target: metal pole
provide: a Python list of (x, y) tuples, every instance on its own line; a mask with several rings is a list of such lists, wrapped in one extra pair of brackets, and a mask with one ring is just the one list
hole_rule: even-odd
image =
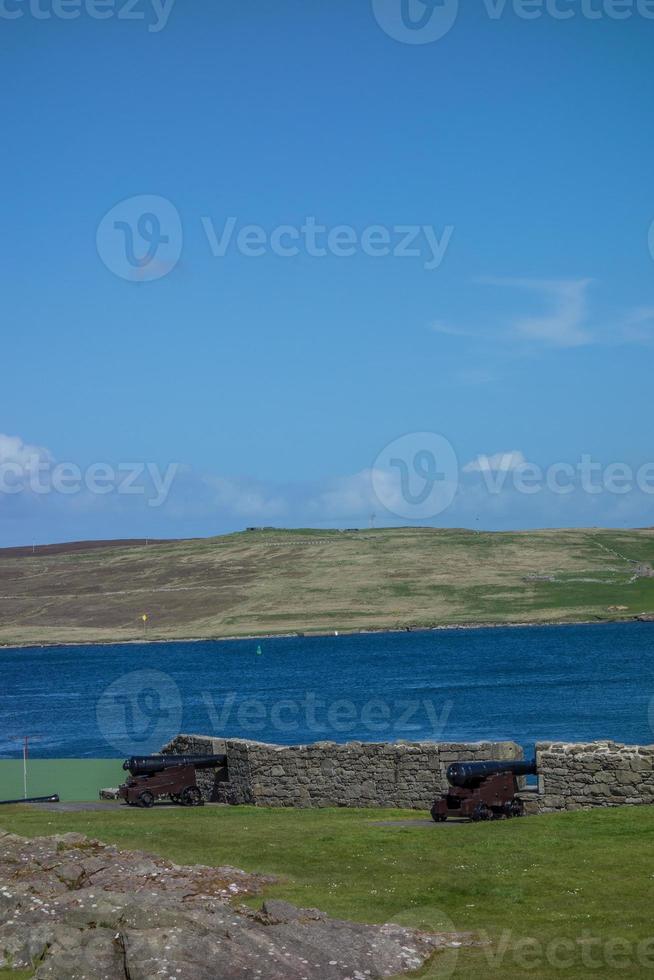
[(23, 781), (24, 799), (28, 799), (28, 793), (27, 764), (29, 756), (29, 739), (38, 739), (42, 736), (34, 735), (26, 735), (24, 736), (16, 736), (12, 737), (12, 740), (22, 742), (23, 768)]

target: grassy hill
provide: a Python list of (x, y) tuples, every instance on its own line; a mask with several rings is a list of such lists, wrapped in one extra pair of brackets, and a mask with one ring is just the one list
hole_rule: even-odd
[(0, 643), (126, 640), (143, 637), (142, 613), (147, 613), (149, 639), (224, 636), (458, 624), (567, 621), (620, 619), (654, 611), (654, 578), (647, 576), (649, 563), (654, 563), (654, 529), (620, 531), (592, 529), (497, 533), (421, 528), (400, 528), (352, 532), (301, 530), (260, 530), (212, 538), (161, 542), (125, 541), (0, 550)]

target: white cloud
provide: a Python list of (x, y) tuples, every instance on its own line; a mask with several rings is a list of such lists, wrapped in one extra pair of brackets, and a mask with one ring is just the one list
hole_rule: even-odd
[[(373, 469), (365, 468), (355, 473), (337, 477), (330, 477), (319, 483), (303, 483), (276, 485), (249, 478), (234, 478), (216, 475), (199, 475), (190, 470), (185, 471), (181, 498), (171, 500), (171, 507), (182, 513), (190, 506), (195, 507), (198, 514), (210, 511), (223, 515), (242, 519), (245, 523), (272, 520), (293, 526), (300, 523), (332, 524), (362, 518), (367, 521), (371, 513), (382, 509), (373, 489)], [(389, 499), (394, 492), (401, 502), (400, 486), (395, 487), (392, 475), (383, 473), (381, 477), (389, 480)]]
[(368, 468), (356, 473), (330, 480), (325, 489), (312, 496), (308, 503), (308, 508), (310, 512), (316, 515), (320, 514), (331, 520), (349, 517), (353, 515), (369, 515), (379, 504), (374, 494), (372, 480), (372, 470)]
[(0, 432), (0, 465), (10, 464), (14, 467), (19, 467), (26, 474), (33, 472), (38, 464), (45, 461), (51, 462), (53, 458), (49, 450), (42, 447), (26, 443), (18, 436), (9, 436)]
[(203, 480), (212, 492), (213, 504), (218, 507), (235, 515), (248, 517), (254, 519), (271, 519), (279, 517), (288, 512), (288, 503), (277, 490), (266, 487), (258, 481), (242, 479), (232, 479), (221, 476), (208, 476)]
[(527, 461), (523, 453), (519, 450), (511, 450), (509, 451), (496, 453), (490, 456), (483, 454), (479, 455), (473, 460), (466, 464), (463, 468), (463, 473), (484, 472), (510, 472), (524, 465)]
[[(396, 471), (367, 467), (346, 475), (327, 477), (317, 482), (277, 484), (252, 478), (198, 472), (187, 466), (180, 468), (165, 504), (154, 512), (148, 505), (147, 497), (115, 492), (103, 496), (83, 490), (77, 494), (33, 492), (28, 478), (23, 493), (3, 492), (0, 479), (0, 543), (24, 543), (34, 540), (73, 539), (110, 536), (172, 536), (236, 530), (251, 524), (274, 524), (280, 526), (346, 527), (367, 526), (372, 513), (376, 513), (378, 524), (401, 523), (408, 506)], [(528, 463), (523, 451), (516, 449), (477, 455), (459, 470), (461, 477), (456, 497), (433, 522), (442, 526), (493, 527), (498, 528), (602, 524), (650, 524), (651, 497), (637, 490), (622, 496), (605, 492), (589, 496), (578, 484), (570, 495), (552, 492), (546, 480), (537, 493), (521, 492), (516, 474)], [(20, 437), (0, 434), (0, 467), (7, 464), (29, 476), (36, 466), (53, 465), (52, 454), (45, 448), (27, 443)], [(651, 319), (643, 309), (634, 320), (646, 328)]]
[(488, 277), (480, 281), (491, 285), (504, 286), (521, 289), (539, 294), (547, 300), (551, 308), (548, 312), (538, 315), (527, 315), (516, 318), (512, 326), (513, 334), (527, 339), (545, 342), (557, 347), (575, 347), (593, 342), (593, 336), (586, 326), (587, 312), (587, 289), (593, 280), (587, 279), (559, 280), (548, 280)]
[[(529, 292), (546, 304), (546, 311), (522, 313), (511, 318), (507, 324), (505, 315), (497, 314), (492, 315), (493, 324), (483, 328), (454, 325), (443, 321), (434, 321), (429, 325), (431, 330), (439, 335), (489, 341), (494, 343), (515, 344), (516, 340), (562, 348), (570, 348), (606, 341), (595, 326), (592, 330), (588, 323), (588, 288), (594, 280), (588, 279), (561, 280), (506, 277), (483, 277), (476, 280), (478, 284), (504, 287)], [(651, 321), (652, 311), (646, 310), (642, 319)], [(486, 318), (491, 319), (486, 311)]]

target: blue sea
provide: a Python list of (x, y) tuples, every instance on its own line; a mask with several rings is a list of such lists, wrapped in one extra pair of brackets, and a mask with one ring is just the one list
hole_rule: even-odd
[(44, 647), (0, 650), (0, 757), (18, 756), (20, 745), (13, 739), (31, 736), (30, 754), (36, 757), (116, 757), (155, 751), (180, 731), (284, 743), (366, 741), (515, 739), (529, 750), (537, 740), (586, 740), (609, 738), (629, 743), (654, 743), (654, 623), (514, 628), (464, 629), (245, 640)]

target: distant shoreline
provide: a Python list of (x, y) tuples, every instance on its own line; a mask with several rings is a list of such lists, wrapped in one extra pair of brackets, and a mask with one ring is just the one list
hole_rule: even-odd
[(339, 636), (360, 636), (367, 635), (476, 630), (487, 629), (519, 629), (545, 627), (607, 625), (654, 622), (654, 614), (645, 613), (628, 617), (576, 620), (552, 620), (533, 622), (516, 621), (439, 624), (434, 626), (375, 627), (363, 628), (308, 631), (284, 631), (277, 633), (260, 633), (217, 636), (203, 636), (115, 639), (81, 640), (37, 642), (0, 643), (0, 650), (61, 648), (65, 647), (159, 645), (175, 643), (191, 643), (249, 641), (285, 638), (321, 638)]

